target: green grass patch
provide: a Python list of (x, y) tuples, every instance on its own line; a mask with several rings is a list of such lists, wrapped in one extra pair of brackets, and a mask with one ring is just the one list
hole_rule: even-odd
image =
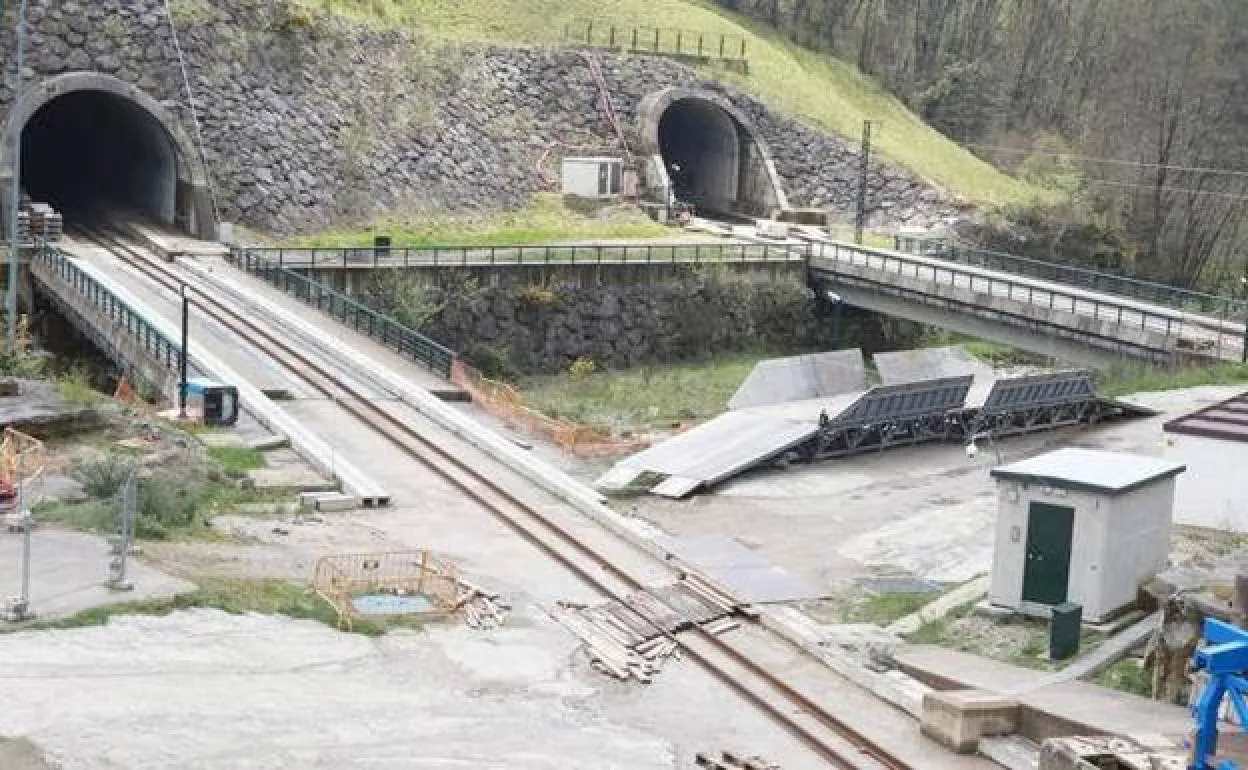
[(411, 28), (433, 39), (455, 42), (519, 44), (556, 44), (561, 42), (565, 25), (592, 20), (599, 30), (613, 25), (622, 30), (637, 27), (680, 29), (716, 40), (720, 34), (745, 37), (751, 73), (743, 76), (714, 67), (703, 68), (706, 75), (730, 82), (758, 97), (771, 107), (797, 117), (814, 126), (856, 142), (865, 119), (877, 120), (872, 139), (878, 151), (924, 178), (981, 204), (1024, 203), (1053, 196), (999, 171), (933, 129), (880, 86), (849, 63), (792, 44), (775, 31), (709, 3), (674, 0), (299, 0), (305, 7), (338, 13), (373, 25)]
[[(241, 487), (216, 472), (207, 472), (192, 465), (154, 470), (150, 469), (136, 478), (138, 496), (135, 513), (135, 536), (143, 540), (219, 540), (223, 537), (209, 525), (212, 518), (245, 503), (267, 502), (290, 499), (290, 495), (279, 490), (258, 490)], [(89, 499), (81, 502), (49, 502), (38, 505), (32, 510), (37, 520), (93, 533), (110, 534), (118, 531), (120, 511), (119, 490), (134, 466), (132, 459), (116, 454), (108, 454), (95, 461), (80, 463), (72, 475), (82, 484)], [(245, 465), (245, 459), (234, 458), (236, 463)]]
[(223, 471), (230, 475), (243, 474), (247, 471), (266, 467), (266, 462), (263, 452), (257, 449), (238, 447), (212, 447), (207, 450), (209, 457), (219, 465)]
[(1248, 383), (1248, 365), (1232, 362), (1221, 362), (1204, 366), (1188, 366), (1176, 369), (1167, 369), (1139, 364), (1127, 364), (1110, 370), (1101, 376), (1098, 386), (1100, 391), (1109, 398), (1134, 393), (1173, 390), (1208, 385), (1225, 385)]
[(705, 361), (665, 365), (650, 365), (622, 371), (581, 371), (525, 379), (519, 386), (525, 403), (547, 415), (617, 433), (671, 428), (678, 424), (708, 419), (724, 411), (728, 401), (758, 360), (766, 358), (768, 354), (749, 354), (723, 357)]
[(89, 375), (81, 369), (75, 369), (60, 375), (53, 381), (58, 393), (63, 400), (73, 405), (84, 406), (93, 404), (102, 399), (103, 395), (91, 387)]
[[(129, 602), (88, 609), (65, 618), (37, 622), (19, 628), (28, 630), (63, 629), (105, 625), (111, 617), (127, 615), (163, 616), (178, 610), (197, 608), (213, 608), (233, 614), (255, 613), (313, 620), (337, 629), (337, 612), (308, 586), (298, 582), (276, 579), (241, 579), (203, 578), (195, 581), (198, 586), (195, 590), (170, 598)], [(401, 627), (418, 628), (419, 623), (409, 618), (396, 623), (360, 620), (353, 623), (352, 632), (368, 636), (380, 636), (389, 628)]]
[(1093, 682), (1106, 687), (1150, 698), (1152, 694), (1152, 677), (1148, 669), (1144, 667), (1139, 659), (1129, 657), (1115, 663), (1094, 677)]
[(939, 593), (886, 593), (872, 596), (851, 606), (845, 614), (845, 622), (856, 623), (871, 623), (882, 626), (886, 626), (917, 611), (939, 597)]
[(282, 241), (276, 245), (300, 248), (339, 248), (371, 245), (374, 234), (391, 235), (393, 246), (415, 248), (440, 246), (450, 244), (458, 246), (500, 246), (600, 239), (638, 239), (671, 238), (672, 230), (651, 220), (638, 209), (625, 206), (607, 207), (592, 215), (567, 208), (559, 195), (540, 194), (525, 208), (512, 211), (472, 216), (434, 215), (418, 219), (400, 218), (379, 219), (367, 226), (303, 236)]

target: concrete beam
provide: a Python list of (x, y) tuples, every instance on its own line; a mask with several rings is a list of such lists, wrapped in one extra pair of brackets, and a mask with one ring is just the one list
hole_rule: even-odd
[(1077, 336), (1078, 332), (1072, 331), (1070, 337), (1056, 336), (1055, 329), (1039, 324), (1028, 326), (1024, 318), (1011, 323), (998, 318), (978, 316), (962, 308), (937, 306), (837, 283), (834, 290), (847, 305), (942, 328), (1018, 348), (1079, 366), (1104, 369), (1138, 357), (1128, 353), (1126, 346), (1118, 350), (1092, 346), (1087, 336)]
[(957, 690), (953, 691), (930, 691), (924, 695), (920, 728), (922, 734), (959, 753), (968, 754), (976, 752), (981, 737), (1011, 734), (1019, 728), (1019, 703), (1011, 698), (983, 690)]

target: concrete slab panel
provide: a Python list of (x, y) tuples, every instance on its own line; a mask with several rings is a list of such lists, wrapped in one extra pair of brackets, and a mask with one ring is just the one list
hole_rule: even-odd
[[(32, 534), (31, 554), (30, 607), (40, 617), (56, 617), (70, 615), (88, 608), (121, 602), (165, 598), (195, 589), (192, 583), (159, 571), (134, 558), (127, 560), (127, 577), (134, 587), (128, 592), (111, 591), (105, 584), (109, 574), (109, 547), (105, 538), (82, 533), (37, 528)], [(14, 533), (0, 534), (0, 563), (12, 566), (0, 575), (0, 596), (17, 596), (20, 592), (20, 559), (22, 535)]]
[(970, 375), (978, 380), (991, 378), (993, 374), (991, 367), (979, 361), (959, 345), (939, 348), (930, 348), (874, 354), (873, 359), (883, 384), (888, 385)]
[(728, 408), (734, 410), (837, 395), (865, 389), (865, 367), (861, 349), (851, 349), (759, 361), (728, 403)]
[(620, 479), (628, 477), (626, 469), (632, 469), (637, 474), (647, 472), (696, 481), (698, 486), (714, 484), (778, 455), (812, 436), (818, 430), (817, 411), (809, 420), (791, 420), (766, 413), (743, 411), (729, 412), (646, 450), (626, 458), (595, 483), (600, 488), (608, 488)]
[(732, 540), (710, 536), (679, 537), (661, 536), (656, 540), (665, 548), (691, 564), (703, 570), (714, 579), (733, 590), (741, 598), (752, 603), (767, 603), (813, 599), (823, 597), (827, 593), (803, 578), (783, 568), (771, 564), (761, 556)]

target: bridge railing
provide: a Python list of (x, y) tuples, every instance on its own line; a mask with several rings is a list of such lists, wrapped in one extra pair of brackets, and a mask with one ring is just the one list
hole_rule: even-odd
[[(92, 276), (77, 266), (69, 256), (55, 247), (44, 245), (33, 251), (32, 266), (37, 277), (45, 271), (49, 273), (117, 328), (122, 330), (152, 359), (174, 374), (180, 371), (182, 359), (181, 343), (169, 339), (146, 319)], [(106, 339), (99, 339), (106, 350), (113, 345)]]
[(280, 289), (328, 314), (348, 326), (373, 338), (407, 356), (449, 380), (456, 357), (456, 352), (420, 333), (331, 288), (287, 268), (277, 262), (245, 249), (233, 249), (228, 256), (229, 260), (238, 267), (259, 277)]
[(777, 244), (718, 242), (692, 242), (688, 243), (660, 244), (515, 245), (511, 246), (401, 248), (385, 247), (323, 248), (247, 248), (240, 251), (256, 258), (274, 262), (281, 267), (298, 269), (370, 267), (402, 268), (634, 264), (693, 264), (799, 262), (804, 259), (790, 247)]
[(953, 244), (940, 256), (960, 263), (1028, 276), (1139, 300), (1185, 311), (1199, 313), (1223, 320), (1242, 323), (1248, 320), (1248, 301), (1084, 268), (982, 249), (964, 244)]
[(811, 263), (814, 269), (831, 269), (834, 273), (839, 266), (865, 268), (875, 273), (891, 274), (903, 278), (915, 278), (933, 285), (969, 290), (978, 294), (1020, 302), (1032, 306), (1071, 313), (1079, 317), (1111, 322), (1123, 327), (1142, 329), (1172, 340), (1176, 348), (1188, 343), (1198, 346), (1204, 341), (1219, 358), (1223, 350), (1232, 346), (1231, 340), (1241, 341), (1242, 330), (1223, 327), (1220, 322), (1207, 323), (1167, 308), (1150, 308), (1142, 303), (1099, 298), (1074, 287), (1068, 289), (1058, 285), (1039, 286), (1025, 278), (1016, 279), (987, 273), (970, 266), (963, 268), (943, 259), (868, 248), (837, 242), (814, 242)]

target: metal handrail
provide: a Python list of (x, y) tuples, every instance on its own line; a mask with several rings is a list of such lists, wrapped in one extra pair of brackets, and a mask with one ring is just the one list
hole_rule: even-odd
[(1242, 322), (1248, 319), (1248, 301), (1223, 295), (1211, 294), (1181, 287), (1064, 264), (988, 250), (964, 244), (952, 244), (947, 251), (942, 252), (940, 256), (960, 263), (1002, 270), (1013, 273), (1030, 276), (1165, 305), (1178, 309), (1210, 314), (1219, 319)]
[(227, 258), (238, 267), (259, 277), (289, 294), (310, 304), (356, 330), (373, 338), (424, 365), (442, 377), (449, 379), (457, 356), (454, 351), (424, 335), (380, 313), (364, 304), (306, 276), (284, 267), (281, 263), (261, 257), (251, 249), (231, 249)]
[(182, 351), (179, 343), (169, 339), (145, 318), (87, 272), (78, 267), (65, 252), (45, 244), (35, 251), (34, 261), (47, 267), (65, 286), (84, 298), (105, 317), (141, 345), (144, 352), (175, 374), (181, 370)]
[(627, 50), (642, 53), (674, 54), (741, 62), (748, 61), (746, 36), (673, 28), (619, 25), (597, 20), (590, 20), (565, 24), (563, 31), (563, 42)]
[(980, 270), (959, 268), (956, 263), (933, 256), (919, 256), (831, 241), (813, 241), (812, 268), (819, 269), (819, 260), (865, 267), (872, 270), (930, 281), (934, 284), (966, 289), (978, 293), (1023, 302), (1034, 306), (1070, 312), (1081, 317), (1111, 321), (1119, 325), (1163, 334), (1167, 338), (1177, 339), (1184, 328), (1205, 328), (1217, 333), (1216, 345), (1221, 353), (1224, 332), (1237, 339), (1243, 334), (1239, 329), (1226, 329), (1216, 320), (1212, 323), (1187, 316), (1177, 310), (1166, 308), (1151, 309), (1135, 303), (1127, 303), (1095, 297), (1071, 287), (1069, 291), (1056, 284), (1040, 285), (1025, 278), (1017, 280)]
[(596, 244), (406, 247), (361, 247), (319, 248), (251, 247), (239, 250), (256, 258), (274, 261), (281, 267), (300, 269), (361, 267), (396, 268), (522, 266), (597, 264), (694, 264), (795, 262), (803, 259), (792, 247), (781, 244), (712, 242), (693, 242), (670, 244)]

